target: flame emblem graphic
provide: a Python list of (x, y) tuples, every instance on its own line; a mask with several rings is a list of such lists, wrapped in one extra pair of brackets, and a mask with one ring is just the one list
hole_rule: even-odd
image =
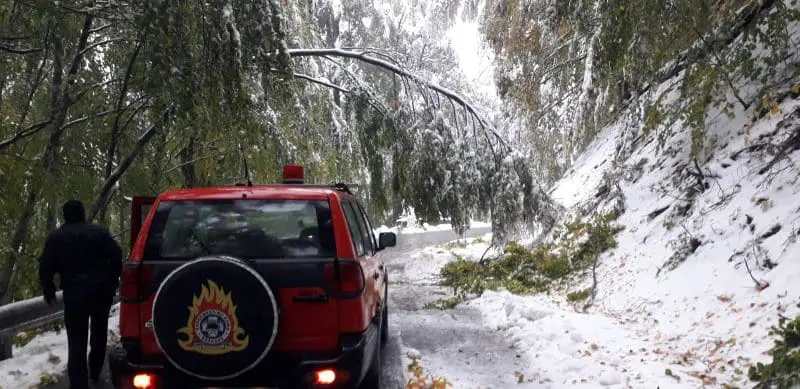
[(187, 308), (190, 312), (186, 326), (178, 330), (179, 334), (187, 335), (187, 340), (178, 339), (179, 346), (184, 350), (206, 355), (220, 355), (245, 349), (249, 343), (249, 338), (244, 329), (239, 327), (236, 311), (237, 307), (233, 302), (230, 292), (226, 293), (224, 289), (211, 280), (207, 280), (208, 286), (202, 285), (201, 294), (193, 297), (192, 305)]

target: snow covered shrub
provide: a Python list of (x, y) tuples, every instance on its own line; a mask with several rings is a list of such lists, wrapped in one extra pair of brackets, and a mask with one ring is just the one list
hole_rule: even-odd
[(486, 267), (477, 262), (469, 261), (459, 257), (453, 262), (449, 263), (443, 267), (440, 273), (442, 280), (440, 285), (452, 287), (456, 297), (463, 298), (470, 294), (481, 294), (485, 289), (485, 284), (487, 281), (488, 275), (486, 271)]
[(16, 335), (13, 340), (13, 345), (16, 347), (22, 347), (26, 345), (31, 341), (37, 336), (49, 331), (54, 331), (58, 334), (63, 326), (63, 318), (54, 323), (41, 327), (31, 329), (20, 332)]
[(591, 293), (591, 289), (586, 288), (582, 290), (573, 292), (569, 292), (566, 297), (567, 301), (570, 302), (576, 302), (585, 300), (589, 297)]
[(425, 304), (424, 307), (426, 309), (438, 309), (440, 310), (453, 309), (464, 300), (458, 296), (453, 296), (455, 297), (439, 299)]
[(792, 320), (781, 315), (777, 326), (773, 326), (771, 333), (779, 337), (774, 341), (775, 345), (769, 352), (773, 359), (772, 363), (767, 364), (759, 363), (755, 366), (751, 366), (748, 373), (750, 380), (758, 382), (757, 389), (769, 389), (773, 388), (782, 389), (796, 388), (800, 386), (800, 314)]
[[(614, 211), (598, 216), (593, 222), (585, 222), (578, 219), (564, 223), (559, 229), (561, 233), (556, 241), (539, 243), (531, 249), (514, 242), (509, 243), (501, 256), (484, 264), (459, 258), (443, 267), (440, 273), (442, 279), (441, 285), (453, 288), (455, 299), (440, 300), (428, 305), (432, 308), (452, 308), (468, 296), (479, 295), (486, 290), (504, 289), (517, 294), (526, 294), (548, 292), (553, 285), (564, 285), (572, 281), (579, 280), (595, 265), (597, 260), (602, 253), (616, 246), (615, 236), (621, 229), (611, 223), (617, 218)], [(573, 294), (572, 298), (580, 300), (588, 297), (589, 291)]]

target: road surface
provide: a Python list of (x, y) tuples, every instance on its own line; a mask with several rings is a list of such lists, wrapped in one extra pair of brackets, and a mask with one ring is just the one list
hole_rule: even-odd
[[(425, 367), (450, 372), (469, 371), (471, 376), (482, 376), (481, 369), (485, 371), (485, 382), (499, 382), (497, 377), (492, 377), (492, 365), (501, 364), (505, 366), (520, 364), (524, 362), (514, 352), (509, 350), (507, 343), (500, 334), (488, 332), (479, 325), (481, 321), (479, 313), (468, 308), (461, 308), (445, 311), (422, 309), (425, 303), (442, 297), (447, 294), (432, 281), (409, 280), (404, 271), (413, 252), (425, 247), (444, 243), (458, 238), (453, 231), (435, 231), (426, 233), (404, 234), (398, 237), (398, 245), (392, 249), (387, 263), (390, 273), (389, 309), (390, 341), (383, 351), (383, 387), (387, 389), (405, 388), (405, 362), (403, 357), (407, 348), (415, 349), (423, 355), (422, 362)], [(57, 384), (42, 387), (48, 389), (69, 389), (67, 377), (61, 377)], [(467, 237), (480, 236), (490, 231), (485, 228), (469, 230)], [(113, 389), (108, 376), (104, 375), (99, 389)], [(427, 360), (427, 355), (444, 355), (447, 366), (435, 360)]]

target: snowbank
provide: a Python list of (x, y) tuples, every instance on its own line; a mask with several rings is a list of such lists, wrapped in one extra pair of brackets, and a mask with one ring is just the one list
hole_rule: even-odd
[(528, 378), (536, 382), (548, 383), (547, 388), (649, 387), (670, 388), (684, 387), (664, 374), (668, 366), (659, 360), (658, 352), (649, 342), (634, 335), (625, 327), (602, 315), (589, 315), (572, 312), (556, 305), (547, 297), (523, 297), (504, 292), (485, 292), (481, 298), (465, 303), (481, 310), (485, 316), (487, 329), (495, 331), (504, 331), (507, 339), (528, 356), (531, 366)]
[[(457, 325), (470, 332), (478, 325), (487, 336), (498, 333), (511, 346), (506, 352), (525, 364), (521, 366), (494, 366), (488, 369), (498, 374), (496, 378), (487, 377), (486, 366), (476, 366), (473, 371), (461, 371), (455, 368), (453, 358), (463, 359), (470, 356), (458, 354), (421, 353), (413, 349), (404, 349), (405, 362), (410, 363), (412, 358), (420, 359), (427, 372), (433, 376), (443, 376), (457, 388), (471, 388), (480, 383), (490, 383), (499, 387), (572, 388), (611, 388), (644, 387), (677, 388), (683, 387), (674, 379), (663, 375), (669, 366), (660, 360), (659, 352), (648, 339), (644, 339), (635, 332), (611, 318), (598, 314), (587, 315), (574, 312), (568, 305), (556, 303), (550, 296), (517, 296), (505, 291), (495, 292), (488, 291), (478, 298), (460, 304), (457, 310), (476, 310), (480, 316), (467, 321), (459, 320)], [(491, 234), (482, 237), (457, 241), (416, 251), (404, 265), (402, 282), (419, 286), (436, 284), (441, 267), (461, 257), (468, 260), (478, 260), (491, 239)], [(414, 318), (418, 324), (447, 320), (450, 311), (431, 310)], [(521, 382), (507, 382), (516, 372), (522, 375)], [(454, 336), (465, 336), (457, 328), (453, 328)], [(448, 347), (444, 344), (437, 347)]]
[[(414, 234), (439, 231), (447, 231), (452, 230), (452, 226), (448, 223), (433, 225), (426, 223), (421, 224), (409, 223), (408, 225), (402, 226), (386, 227), (388, 226), (383, 225), (375, 229), (374, 232), (376, 235), (382, 232), (393, 232), (397, 234)], [(470, 229), (491, 228), (491, 223), (476, 221), (472, 221), (470, 225)]]
[[(39, 387), (43, 377), (54, 379), (63, 375), (67, 366), (67, 340), (65, 330), (45, 332), (35, 337), (28, 343), (21, 347), (14, 347), (13, 352), (14, 358), (0, 362), (0, 388), (24, 388)], [(119, 306), (115, 305), (112, 309), (111, 316), (109, 320), (109, 340), (118, 339)]]
[[(800, 247), (797, 243), (800, 221), (800, 181), (797, 174), (800, 153), (795, 152), (766, 172), (760, 172), (772, 157), (757, 148), (783, 139), (800, 126), (800, 100), (788, 98), (778, 106), (779, 110), (751, 123), (752, 113), (737, 109), (730, 117), (713, 111), (707, 136), (716, 143), (707, 160), (694, 161), (689, 155), (690, 134), (677, 123), (667, 130), (666, 150), (657, 150), (658, 140), (653, 134), (640, 140), (644, 144), (632, 149), (632, 154), (614, 166), (613, 157), (628, 141), (622, 124), (607, 128), (562, 180), (557, 183), (551, 193), (564, 205), (575, 210), (594, 202), (604, 184), (618, 186), (626, 209), (617, 222), (626, 228), (618, 236), (619, 247), (602, 257), (598, 275), (600, 281), (596, 311), (622, 324), (650, 344), (649, 349), (660, 349), (652, 361), (667, 365), (683, 386), (710, 384), (748, 385), (746, 374), (748, 367), (758, 361), (771, 360), (764, 352), (773, 346), (767, 334), (779, 314), (795, 316), (800, 295)], [(602, 177), (607, 174), (614, 178), (609, 183)], [(692, 187), (700, 191), (692, 198)]]

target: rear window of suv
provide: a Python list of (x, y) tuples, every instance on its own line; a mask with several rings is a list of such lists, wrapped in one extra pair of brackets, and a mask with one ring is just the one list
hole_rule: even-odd
[(214, 200), (164, 201), (160, 202), (151, 225), (146, 243), (145, 260), (186, 260), (210, 254), (228, 255), (248, 259), (332, 257), (336, 254), (329, 202), (320, 200)]

